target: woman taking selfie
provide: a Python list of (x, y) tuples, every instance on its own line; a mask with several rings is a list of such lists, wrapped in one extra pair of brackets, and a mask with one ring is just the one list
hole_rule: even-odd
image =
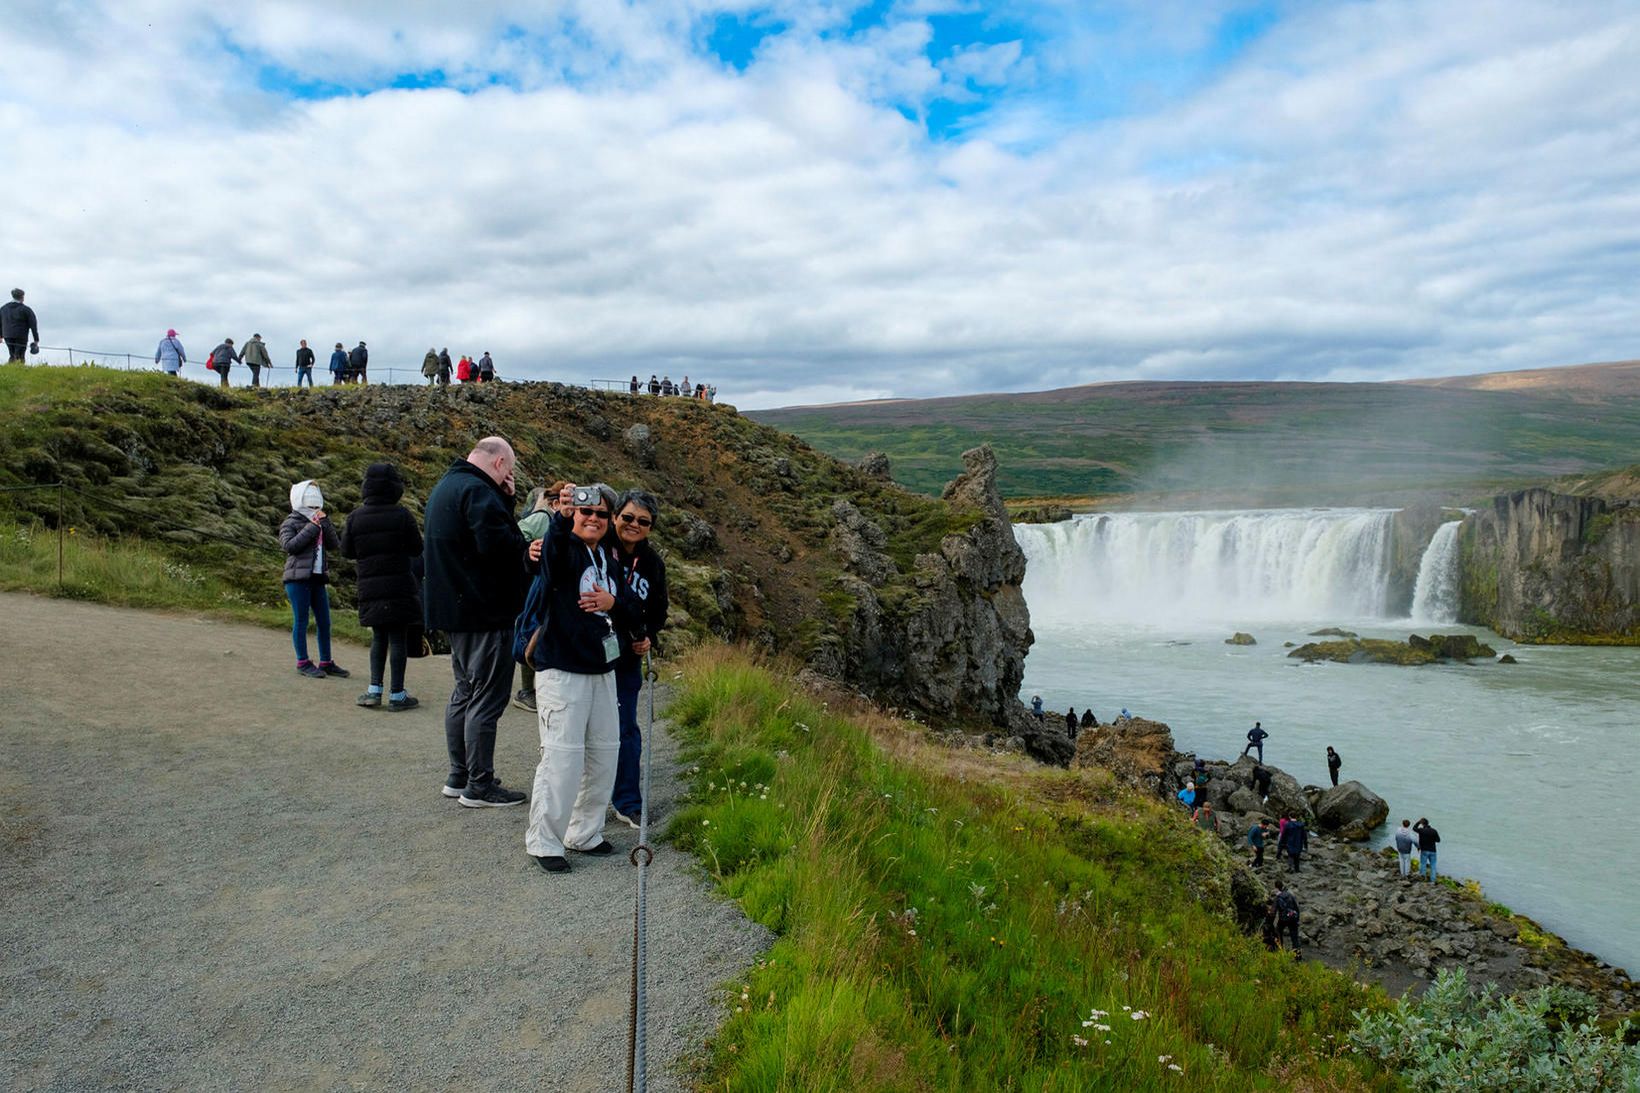
[(637, 714), (643, 679), (643, 656), (651, 651), (654, 638), (667, 622), (668, 603), (665, 563), (648, 541), (658, 517), (658, 500), (645, 490), (629, 490), (619, 498), (616, 509), (615, 533), (621, 581), (640, 603), (638, 615), (623, 638), (622, 654), (615, 667), (620, 726), (620, 744), (612, 802), (616, 819), (637, 829), (643, 807), (640, 765), (642, 738)]

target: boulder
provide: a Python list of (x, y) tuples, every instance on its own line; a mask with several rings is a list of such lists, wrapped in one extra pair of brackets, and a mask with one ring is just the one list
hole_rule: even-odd
[(882, 551), (887, 539), (881, 527), (867, 517), (848, 499), (839, 498), (833, 502), (832, 513), (835, 523), (831, 538), (834, 550), (841, 556), (847, 569), (874, 587), (881, 587), (896, 571), (895, 563)]
[(1335, 627), (1327, 627), (1310, 632), (1309, 636), (1316, 637), (1332, 637), (1344, 639), (1353, 639), (1358, 637), (1358, 633)]
[(638, 422), (626, 429), (622, 435), (626, 448), (640, 465), (646, 468), (653, 468), (656, 464), (656, 452), (649, 426)]
[(1469, 634), (1453, 634), (1449, 635), (1431, 634), (1426, 638), (1412, 633), (1406, 643), (1414, 649), (1427, 650), (1439, 659), (1468, 660), (1496, 656), (1496, 651)]
[(1517, 664), (1518, 662), (1515, 657), (1510, 654), (1504, 654), (1499, 657), (1497, 663), (1502, 664)]
[[(1103, 767), (1131, 777), (1139, 778), (1162, 776), (1174, 754), (1174, 743), (1170, 728), (1164, 723), (1138, 718), (1130, 718), (1114, 723), (1100, 725), (1081, 732), (1076, 740), (1073, 768)], [(1184, 765), (1188, 776), (1189, 761)]]
[(1357, 781), (1351, 780), (1329, 788), (1321, 793), (1315, 809), (1317, 824), (1321, 829), (1333, 832), (1345, 839), (1355, 841), (1367, 839), (1371, 831), (1383, 823), (1389, 814), (1388, 802)]
[(685, 557), (693, 559), (702, 557), (712, 551), (716, 544), (715, 532), (709, 523), (689, 513), (679, 513), (670, 520), (669, 533)]
[(872, 451), (858, 461), (857, 465), (861, 472), (871, 477), (883, 480), (891, 480), (892, 476), (890, 459), (885, 453), (878, 451)]
[(1264, 803), (1263, 798), (1254, 790), (1248, 787), (1237, 785), (1226, 800), (1226, 808), (1241, 814), (1255, 814), (1264, 813), (1267, 807)]
[[(1272, 777), (1269, 798), (1263, 805), (1262, 811), (1269, 815), (1279, 816), (1284, 814), (1302, 819), (1308, 824), (1314, 822), (1314, 812), (1301, 787), (1295, 778), (1276, 767), (1266, 763), (1265, 768), (1271, 772)], [(1242, 756), (1227, 769), (1226, 776), (1251, 790), (1254, 761), (1251, 756)]]
[(1229, 638), (1225, 640), (1224, 644), (1239, 646), (1252, 646), (1257, 644), (1256, 639), (1251, 635), (1245, 632), (1238, 631)]

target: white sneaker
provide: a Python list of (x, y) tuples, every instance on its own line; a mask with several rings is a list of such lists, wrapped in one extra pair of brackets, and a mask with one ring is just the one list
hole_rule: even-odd
[(640, 823), (635, 819), (627, 815), (618, 809), (611, 807), (611, 811), (615, 819), (620, 822), (625, 824), (635, 830), (640, 829)]

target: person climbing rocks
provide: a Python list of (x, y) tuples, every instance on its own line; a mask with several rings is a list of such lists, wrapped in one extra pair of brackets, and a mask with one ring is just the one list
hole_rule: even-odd
[(1401, 827), (1395, 833), (1393, 842), (1398, 856), (1399, 871), (1402, 879), (1408, 879), (1410, 875), (1412, 851), (1417, 848), (1417, 836), (1411, 829), (1411, 820), (1403, 819)]
[(1218, 830), (1216, 817), (1210, 805), (1206, 800), (1204, 795), (1200, 795), (1201, 802), (1195, 813), (1193, 819), (1197, 827), (1212, 834), (1217, 834)]
[(1074, 741), (1078, 733), (1079, 723), (1073, 707), (1068, 709), (1065, 719), (1068, 736)]
[(1411, 829), (1417, 834), (1420, 870), (1426, 874), (1429, 882), (1434, 883), (1437, 876), (1437, 845), (1441, 839), (1438, 832), (1425, 817), (1418, 821)]
[(1255, 868), (1262, 867), (1269, 829), (1267, 821), (1261, 818), (1252, 824), (1247, 833), (1247, 843), (1254, 853), (1253, 864)]
[(1267, 949), (1273, 952), (1278, 951), (1280, 947), (1279, 928), (1279, 911), (1276, 905), (1275, 899), (1272, 897), (1265, 902), (1262, 929), (1262, 939)]
[(1278, 850), (1287, 854), (1289, 859), (1289, 872), (1296, 873), (1300, 871), (1301, 856), (1307, 848), (1307, 828), (1301, 819), (1295, 817), (1289, 819), (1280, 836), (1278, 843)]
[(1084, 710), (1080, 720), (1080, 728), (1085, 729), (1098, 726), (1098, 722), (1091, 709), (1089, 708)]
[(1242, 754), (1243, 756), (1256, 749), (1257, 753), (1257, 761), (1262, 765), (1263, 759), (1263, 742), (1269, 735), (1267, 731), (1262, 729), (1261, 722), (1256, 721), (1254, 727), (1247, 732), (1247, 744)]
[(1327, 746), (1327, 764), (1332, 786), (1337, 787), (1339, 783), (1339, 773), (1341, 766), (1341, 758), (1332, 746)]
[(1281, 884), (1277, 883), (1274, 904), (1278, 914), (1278, 935), (1285, 932), (1290, 938), (1290, 946), (1296, 955), (1300, 950), (1299, 929), (1301, 910), (1296, 897)]
[(1272, 779), (1272, 773), (1260, 763), (1254, 767), (1251, 776), (1255, 789), (1261, 796), (1266, 803), (1270, 794)]
[(1031, 706), (1032, 712), (1039, 722), (1045, 720), (1045, 714), (1043, 701), (1039, 695), (1031, 697)]
[(1184, 787), (1178, 792), (1177, 797), (1189, 813), (1194, 815), (1197, 793), (1195, 781), (1187, 781)]

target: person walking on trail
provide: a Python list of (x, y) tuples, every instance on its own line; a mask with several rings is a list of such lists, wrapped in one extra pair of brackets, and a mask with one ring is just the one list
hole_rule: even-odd
[(1289, 872), (1296, 873), (1300, 871), (1301, 858), (1307, 847), (1308, 836), (1306, 826), (1300, 818), (1292, 817), (1287, 822), (1280, 835), (1278, 842), (1278, 851), (1286, 853), (1289, 860)]
[[(278, 541), (286, 556), (283, 575), (284, 588), (293, 612), (292, 638), (298, 674), (317, 679), (333, 676), (345, 678), (351, 674), (332, 661), (328, 584), (333, 553), (340, 547), (338, 535), (323, 507), (322, 490), (312, 479), (294, 483), (290, 491), (290, 512), (280, 527)], [(310, 612), (316, 625), (319, 657), (317, 664), (308, 656), (307, 629)]]
[(312, 373), (317, 358), (305, 339), (301, 339), (295, 360), (296, 387), (302, 386), (304, 379), (309, 389), (313, 387)]
[(400, 471), (393, 463), (372, 463), (364, 472), (360, 506), (349, 515), (340, 538), (343, 556), (356, 561), (359, 624), (371, 629), (370, 683), (356, 701), (360, 707), (381, 708), (384, 690), (384, 669), (390, 669), (386, 681), (388, 710), (396, 712), (414, 708), (420, 703), (406, 691), (405, 677), (410, 629), (421, 627), (423, 612), (420, 582), (414, 571), (414, 560), (422, 555), (423, 541), (414, 516), (400, 502), (406, 487)]
[(1066, 724), (1067, 734), (1073, 741), (1077, 736), (1079, 727), (1079, 723), (1073, 707), (1068, 710), (1065, 718)]
[(175, 377), (179, 377), (182, 366), (187, 362), (184, 348), (180, 342), (176, 330), (169, 328), (166, 335), (158, 345), (154, 359), (166, 374)]
[(561, 492), (559, 510), (551, 519), (539, 559), (547, 593), (546, 621), (535, 645), (541, 758), (536, 771), (525, 843), (527, 852), (549, 873), (569, 872), (566, 850), (600, 856), (614, 852), (602, 833), (613, 790), (620, 747), (615, 666), (622, 652), (621, 636), (641, 619), (641, 607), (622, 578), (621, 563), (606, 540), (616, 499), (608, 486), (574, 487), (571, 483)]
[(1411, 830), (1411, 820), (1403, 819), (1401, 827), (1395, 832), (1393, 841), (1398, 857), (1399, 873), (1404, 880), (1410, 877), (1412, 852), (1418, 847), (1417, 835)]
[(1278, 917), (1278, 933), (1286, 933), (1290, 939), (1290, 946), (1296, 955), (1300, 950), (1299, 925), (1301, 912), (1297, 898), (1278, 881), (1274, 902)]
[(1262, 729), (1261, 723), (1256, 721), (1254, 727), (1247, 732), (1247, 744), (1242, 754), (1244, 756), (1256, 749), (1257, 753), (1257, 760), (1261, 765), (1263, 761), (1263, 742), (1269, 736), (1268, 732)]
[(492, 382), (495, 378), (495, 367), (489, 351), (485, 351), (477, 363), (478, 382), (483, 383)]
[(365, 342), (361, 340), (348, 354), (347, 367), (350, 382), (368, 385), (367, 370), (369, 356)]
[(1039, 695), (1031, 698), (1031, 709), (1033, 714), (1039, 722), (1045, 720), (1045, 713), (1043, 701)]
[(25, 292), (20, 288), (14, 288), (11, 292), (11, 300), (0, 308), (0, 339), (4, 339), (8, 352), (8, 363), (22, 362), (25, 358), (25, 350), (39, 351), (39, 333), (36, 314), (25, 302)]
[(450, 384), (453, 367), (451, 358), (447, 347), (441, 349), (438, 355), (439, 359), (438, 382), (440, 386), (446, 386)]
[(444, 718), (450, 771), (441, 793), (468, 808), (503, 807), (523, 803), (524, 794), (504, 788), (495, 776), (494, 761), (497, 722), (506, 705), (511, 682), (513, 625), (522, 605), (530, 571), (529, 548), (513, 517), (516, 457), (509, 442), (495, 435), (478, 441), (465, 458), (454, 461), (428, 497), (424, 511), (425, 627), (447, 632), (454, 684)]
[[(551, 516), (557, 509), (564, 481), (559, 481), (548, 487), (538, 487), (532, 490), (527, 499), (527, 513), (519, 522), (518, 526), (527, 543), (531, 544), (544, 539)], [(526, 657), (518, 661), (520, 686), (512, 700), (513, 706), (532, 714), (536, 713), (535, 671)], [(526, 604), (537, 595), (537, 588), (532, 585)], [(538, 573), (533, 580), (540, 583), (542, 579)], [(515, 631), (515, 660), (518, 637)]]
[(1262, 867), (1264, 860), (1264, 853), (1267, 843), (1269, 832), (1268, 822), (1261, 818), (1252, 824), (1247, 833), (1247, 843), (1253, 851), (1254, 856), (1252, 865), (1256, 868)]
[(1336, 787), (1339, 783), (1339, 774), (1341, 767), (1341, 758), (1332, 746), (1327, 746), (1327, 765), (1332, 786)]
[(422, 374), (426, 377), (429, 386), (435, 386), (440, 369), (440, 359), (438, 353), (430, 347), (425, 356), (421, 369)]
[(211, 368), (219, 374), (221, 388), (230, 387), (229, 374), (233, 363), (242, 360), (239, 352), (235, 350), (233, 340), (226, 337), (212, 352), (209, 362)]
[(242, 352), (242, 360), (251, 370), (251, 387), (259, 388), (262, 367), (269, 367), (271, 380), (271, 361), (265, 344), (257, 332), (245, 345)]
[(1412, 831), (1416, 834), (1418, 842), (1420, 871), (1426, 875), (1429, 882), (1434, 883), (1437, 876), (1437, 846), (1440, 840), (1439, 833), (1425, 817), (1412, 826)]
[(614, 526), (621, 581), (634, 598), (636, 614), (622, 637), (622, 653), (614, 666), (619, 720), (619, 749), (611, 802), (616, 819), (636, 829), (644, 807), (640, 771), (643, 743), (638, 707), (643, 681), (643, 657), (651, 652), (655, 638), (666, 624), (670, 607), (665, 562), (648, 541), (658, 521), (659, 502), (650, 492), (630, 489), (616, 501)]

